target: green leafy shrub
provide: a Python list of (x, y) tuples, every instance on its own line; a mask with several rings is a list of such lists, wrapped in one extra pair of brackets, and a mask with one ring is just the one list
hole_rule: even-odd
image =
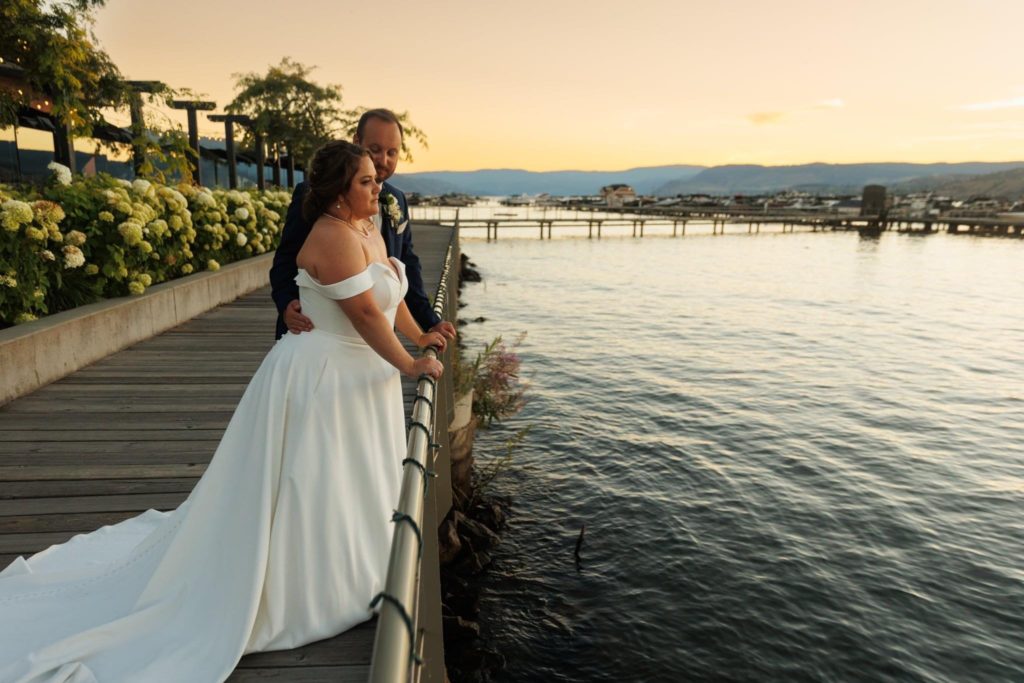
[(45, 187), (21, 189), (0, 186), (0, 326), (8, 326), (105, 298), (141, 294), (152, 285), (276, 249), (290, 197), (287, 191), (215, 190), (185, 184), (171, 186), (140, 179), (130, 182), (103, 174), (94, 177), (72, 176), (68, 168), (52, 163), (53, 176)]

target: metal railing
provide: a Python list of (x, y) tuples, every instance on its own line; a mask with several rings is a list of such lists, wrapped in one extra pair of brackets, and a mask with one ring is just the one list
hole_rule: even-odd
[[(424, 375), (419, 378), (413, 402), (398, 506), (392, 518), (395, 525), (385, 587), (372, 604), (380, 604), (369, 678), (373, 683), (394, 683), (427, 679), (444, 680), (443, 648), (441, 644), (438, 566), (437, 549), (437, 519), (448, 511), (443, 502), (451, 500), (437, 485), (450, 486), (450, 477), (434, 474), (433, 467), (437, 464), (439, 470), (448, 465), (447, 453), (439, 459), (439, 441), (447, 444), (448, 410), (453, 390), (451, 368), (447, 368), (438, 382)], [(457, 248), (450, 244), (446, 253), (444, 266), (434, 303), (434, 310), (444, 319), (452, 319), (453, 297), (449, 291)], [(421, 587), (423, 575), (429, 575), (435, 585), (425, 587), (439, 594), (424, 596)], [(423, 353), (437, 359), (438, 355), (432, 347)], [(450, 360), (452, 344), (442, 355)], [(424, 604), (433, 600), (433, 609)], [(444, 432), (435, 437), (435, 429)]]

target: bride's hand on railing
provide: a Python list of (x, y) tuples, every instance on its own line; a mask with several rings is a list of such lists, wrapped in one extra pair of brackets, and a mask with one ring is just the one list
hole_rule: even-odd
[(429, 346), (433, 346), (437, 348), (439, 352), (444, 352), (447, 342), (445, 336), (438, 332), (425, 332), (418, 337), (416, 344), (421, 348), (425, 348)]
[(417, 378), (425, 374), (436, 380), (442, 375), (444, 367), (442, 363), (434, 358), (422, 357), (415, 360), (412, 366), (411, 371), (407, 373), (410, 377)]

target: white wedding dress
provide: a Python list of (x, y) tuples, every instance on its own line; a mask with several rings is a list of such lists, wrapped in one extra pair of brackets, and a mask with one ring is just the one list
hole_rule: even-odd
[(391, 323), (407, 287), (403, 263), (393, 258), (389, 263), (371, 263), (364, 272), (338, 283), (323, 286), (302, 269), (297, 276), (303, 310), (314, 322), (314, 332), (286, 335), (272, 348), (249, 384), (206, 471), (186, 501), (172, 512), (150, 511), (15, 561), (0, 574), (0, 683), (214, 683), (227, 679), (245, 653), (292, 648), (337, 634), (374, 616), (368, 603), (383, 589), (393, 530), (391, 514), (398, 501), (405, 444), (404, 415), (399, 372), (365, 344), (335, 301), (370, 290)]

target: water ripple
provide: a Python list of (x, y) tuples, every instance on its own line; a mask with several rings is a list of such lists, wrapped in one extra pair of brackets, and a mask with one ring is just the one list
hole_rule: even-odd
[[(1005, 681), (1024, 679), (1024, 447), (1021, 300), (1023, 243), (932, 235), (926, 239), (892, 235), (865, 242), (852, 235), (764, 235), (681, 239), (467, 243), (464, 249), (482, 269), (486, 284), (465, 289), (463, 317), (487, 316), (488, 322), (464, 328), (472, 344), (528, 330), (521, 352), (531, 380), (531, 401), (519, 418), (477, 436), (481, 461), (524, 424), (533, 424), (529, 440), (494, 486), (514, 499), (514, 512), (482, 594), (486, 632), (509, 661), (501, 681), (592, 681)], [(579, 568), (572, 556), (582, 524), (587, 529)]]

